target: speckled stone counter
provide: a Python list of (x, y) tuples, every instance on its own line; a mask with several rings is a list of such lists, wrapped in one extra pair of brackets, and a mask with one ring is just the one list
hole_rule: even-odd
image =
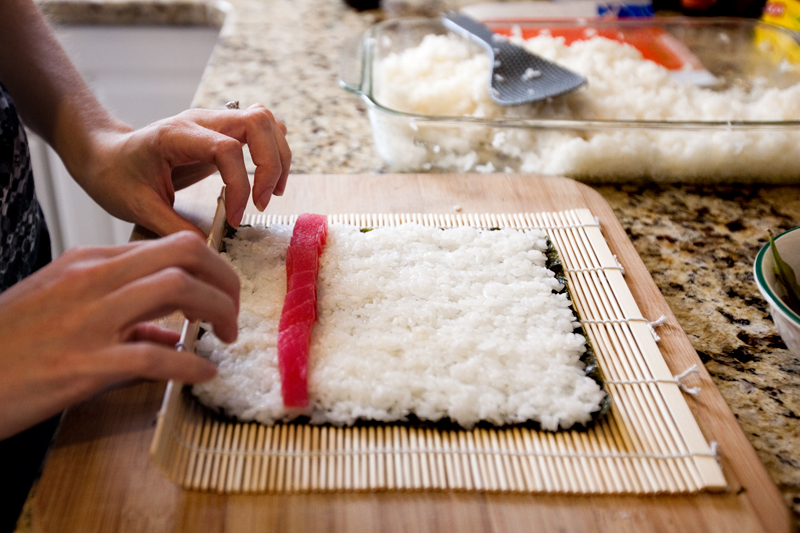
[[(794, 512), (795, 523), (800, 525), (800, 362), (788, 353), (753, 282), (752, 263), (770, 228), (777, 232), (800, 225), (800, 187), (736, 186), (714, 187), (650, 185), (646, 186), (597, 186), (614, 210), (656, 282), (704, 362), (758, 454)], [(245, 106), (259, 101), (288, 124), (294, 173), (378, 173), (388, 171), (375, 151), (364, 104), (337, 86), (338, 53), (346, 40), (359, 34), (380, 16), (378, 12), (356, 13), (339, 0), (230, 0), (230, 5), (183, 2), (154, 3), (131, 1), (70, 2), (47, 0), (42, 7), (55, 22), (137, 24), (222, 24), (222, 33), (194, 101), (197, 107), (221, 108), (228, 100), (238, 99)]]
[(649, 271), (759, 456), (793, 510), (796, 528), (800, 529), (800, 361), (788, 352), (769, 315), (768, 306), (758, 293), (752, 272), (752, 265), (771, 228), (776, 233), (800, 225), (800, 187), (718, 186), (649, 186), (596, 187), (611, 205)]

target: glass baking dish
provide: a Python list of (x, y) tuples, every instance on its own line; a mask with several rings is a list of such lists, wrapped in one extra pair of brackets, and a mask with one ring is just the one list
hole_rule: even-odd
[[(637, 47), (646, 56), (679, 56), (678, 64), (674, 64), (675, 57), (658, 60), (670, 69), (670, 80), (697, 88), (683, 88), (691, 97), (733, 102), (731, 107), (758, 102), (758, 109), (769, 109), (760, 117), (755, 110), (743, 116), (733, 113), (708, 119), (676, 106), (656, 120), (646, 117), (649, 103), (636, 103), (645, 116), (603, 117), (596, 104), (586, 105), (594, 95), (587, 87), (548, 102), (502, 109), (499, 105), (483, 116), (420, 112), (392, 104), (386, 95), (399, 92), (377, 74), (384, 60), (418, 46), (426, 35), (447, 35), (449, 32), (438, 19), (389, 19), (370, 28), (343, 50), (340, 67), (340, 86), (360, 96), (367, 106), (378, 153), (395, 170), (408, 172), (524, 172), (567, 176), (590, 182), (664, 181), (665, 182), (762, 182), (762, 183), (800, 183), (800, 63), (793, 55), (800, 49), (800, 38), (796, 32), (750, 19), (691, 19), (674, 17), (626, 20), (518, 21), (492, 25), (497, 30), (527, 38), (541, 33), (584, 40), (599, 34)], [(616, 103), (620, 108), (630, 96), (618, 96)], [(588, 88), (601, 83), (589, 76)], [(594, 112), (583, 113), (581, 110), (594, 106)], [(488, 66), (485, 86), (488, 95)]]

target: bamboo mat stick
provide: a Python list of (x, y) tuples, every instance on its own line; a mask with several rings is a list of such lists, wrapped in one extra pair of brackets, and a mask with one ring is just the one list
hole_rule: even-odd
[[(568, 277), (586, 292), (588, 301), (594, 301), (594, 311), (591, 317), (603, 320), (623, 318), (616, 313), (611, 302), (602, 289), (600, 277), (595, 271), (585, 275), (573, 275), (568, 272)], [(633, 394), (638, 397), (631, 409), (642, 439), (647, 443), (648, 449), (659, 451), (658, 446), (659, 440), (654, 429), (650, 425), (650, 420), (658, 420), (660, 417), (653, 417), (647, 408), (648, 398), (644, 397), (641, 390), (634, 390)], [(564, 246), (573, 252), (565, 255), (569, 258), (565, 261), (569, 267), (577, 269), (588, 269), (593, 262), (593, 255), (586, 247), (586, 242), (581, 240), (574, 230), (567, 231), (566, 240)], [(624, 328), (619, 324), (613, 324), (609, 331), (614, 344), (614, 349), (611, 353), (621, 351), (626, 352), (622, 360), (627, 361), (635, 358), (626, 345)], [(668, 472), (664, 472), (663, 465), (654, 460), (651, 464), (652, 471), (660, 478), (658, 482), (668, 484), (668, 489), (675, 490), (674, 484)], [(567, 217), (549, 221), (556, 224), (569, 225), (575, 222)], [(642, 375), (633, 379), (643, 379)], [(628, 391), (619, 391), (624, 395)]]
[(205, 455), (198, 452), (199, 449), (203, 449), (210, 429), (207, 425), (203, 423), (203, 416), (199, 408), (196, 404), (192, 404), (192, 408), (187, 413), (187, 422), (194, 426), (195, 430), (192, 438), (189, 442), (191, 446), (188, 450), (187, 462), (182, 476), (183, 484), (196, 489), (200, 482), (201, 470), (197, 467), (203, 459)]
[(231, 433), (230, 446), (225, 447), (234, 453), (228, 454), (228, 467), (227, 476), (225, 476), (224, 491), (233, 493), (237, 492), (236, 480), (237, 474), (240, 470), (239, 463), (242, 457), (239, 453), (235, 453), (239, 448), (239, 442), (244, 426), (240, 424), (233, 424)]
[(458, 461), (458, 457), (451, 453), (451, 442), (453, 435), (453, 431), (447, 431), (442, 434), (442, 447), (445, 453), (444, 461), (446, 470), (445, 474), (447, 481), (448, 487), (457, 490), (463, 490), (467, 487), (463, 480), (461, 464)]
[(376, 451), (376, 430), (374, 426), (367, 427), (368, 437), (367, 436), (368, 445), (368, 486), (369, 489), (374, 490), (378, 489), (380, 486), (378, 482), (378, 459)]
[(284, 477), (286, 466), (286, 457), (285, 453), (287, 449), (288, 432), (285, 425), (278, 426), (279, 448), (278, 446), (279, 453), (277, 457), (277, 466), (275, 470), (275, 475), (272, 481), (275, 483), (271, 486), (271, 490), (275, 492), (282, 492), (284, 485)]
[(344, 450), (344, 431), (340, 428), (335, 428), (333, 432), (333, 436), (335, 439), (335, 443), (333, 448), (336, 454), (335, 457), (335, 469), (334, 486), (336, 490), (342, 490), (344, 487), (344, 457), (341, 452)]
[[(353, 458), (351, 454), (347, 453), (343, 455), (343, 480), (340, 488), (345, 489), (352, 489), (353, 479), (352, 480), (353, 466)], [(352, 430), (346, 429), (342, 430), (343, 438), (343, 445), (340, 450), (347, 451), (353, 450)]]
[(330, 439), (328, 427), (322, 427), (320, 431), (320, 474), (319, 487), (326, 489), (330, 486), (332, 458), (329, 455), (329, 447)]
[(266, 489), (266, 457), (263, 453), (265, 445), (265, 441), (268, 428), (260, 424), (256, 424), (257, 428), (256, 438), (254, 443), (253, 462), (253, 467), (252, 492), (264, 492)]

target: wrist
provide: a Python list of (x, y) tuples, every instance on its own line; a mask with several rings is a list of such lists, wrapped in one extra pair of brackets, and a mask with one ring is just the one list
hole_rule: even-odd
[(71, 176), (87, 191), (92, 188), (92, 184), (106, 174), (109, 169), (110, 154), (114, 153), (116, 145), (124, 139), (134, 129), (125, 123), (107, 114), (103, 111), (103, 117), (93, 117), (89, 120), (83, 122), (79, 128), (66, 131), (54, 138), (53, 145)]

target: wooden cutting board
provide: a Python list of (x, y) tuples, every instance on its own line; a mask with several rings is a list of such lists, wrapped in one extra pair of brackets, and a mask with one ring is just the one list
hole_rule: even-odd
[[(273, 199), (268, 211), (276, 214), (319, 213), (455, 213), (504, 213), (552, 211), (586, 207), (599, 217), (604, 236), (626, 270), (626, 280), (645, 317), (667, 316), (669, 326), (659, 328), (661, 351), (674, 374), (696, 363), (701, 368), (700, 395), (687, 401), (708, 441), (719, 442), (721, 460), (729, 488), (726, 493), (660, 497), (613, 496), (517, 495), (495, 493), (405, 492), (226, 496), (185, 491), (167, 481), (149, 459), (148, 451), (165, 385), (160, 383), (132, 383), (102, 394), (67, 411), (35, 494), (32, 512), (35, 531), (82, 532), (129, 532), (194, 531), (212, 532), (401, 531), (427, 532), (602, 531), (616, 532), (675, 531), (790, 531), (790, 516), (782, 498), (740, 428), (605, 200), (588, 186), (563, 178), (514, 175), (422, 175), (358, 175), (292, 176), (285, 197)], [(202, 227), (210, 226), (221, 181), (210, 179), (178, 194), (175, 208)], [(174, 316), (163, 323), (178, 327), (181, 317)]]

